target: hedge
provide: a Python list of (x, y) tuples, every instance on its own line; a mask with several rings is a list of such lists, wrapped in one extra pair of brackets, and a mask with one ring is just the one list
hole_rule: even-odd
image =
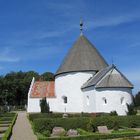
[(51, 118), (47, 119), (44, 118), (40, 119), (34, 119), (33, 124), (35, 132), (44, 132), (42, 131), (47, 130), (52, 131), (53, 127), (58, 126), (65, 128), (66, 130), (79, 128), (86, 129), (86, 126), (88, 122), (88, 119), (86, 118), (61, 118), (49, 119)]
[(0, 139), (3, 140), (8, 140), (10, 137), (12, 133), (12, 130), (13, 126), (15, 123), (17, 116), (18, 115), (14, 113), (13, 112), (11, 116), (13, 116), (13, 118), (12, 122), (4, 134), (4, 136)]
[[(64, 113), (33, 113), (28, 115), (30, 120), (33, 121), (35, 119), (37, 119), (40, 118), (38, 119), (43, 118), (62, 118), (63, 114)], [(77, 113), (73, 114), (68, 114), (69, 119), (70, 118), (77, 117), (91, 117), (95, 114), (83, 113)]]
[(15, 113), (0, 113), (0, 117), (14, 117), (15, 115)]
[(35, 119), (50, 118), (62, 118), (62, 115), (64, 114), (60, 113), (54, 113), (56, 114), (50, 113), (32, 113), (34, 114), (30, 114), (28, 115), (29, 119), (29, 120), (33, 121)]
[(13, 117), (0, 117), (0, 121), (12, 121)]
[(42, 138), (38, 137), (38, 140), (95, 140), (106, 139), (121, 138), (131, 137), (138, 136), (140, 135), (140, 132), (135, 132), (131, 133), (122, 133), (108, 134), (94, 134), (86, 136), (82, 136), (68, 137), (46, 137)]
[(62, 127), (67, 130), (70, 129), (74, 129), (79, 128), (84, 129), (90, 131), (95, 131), (98, 125), (99, 126), (105, 125), (110, 129), (115, 129), (116, 127), (121, 128), (127, 127), (128, 128), (140, 127), (140, 116), (104, 116), (102, 117), (90, 118), (86, 117), (72, 118), (54, 118), (56, 119), (50, 118), (46, 118), (34, 119), (33, 122), (34, 128), (36, 132), (41, 132), (45, 130), (49, 130), (51, 131), (54, 126), (58, 126)]

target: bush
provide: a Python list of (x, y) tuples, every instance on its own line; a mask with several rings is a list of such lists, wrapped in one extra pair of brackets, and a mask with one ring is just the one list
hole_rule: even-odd
[(134, 104), (129, 104), (131, 105), (127, 104), (127, 108), (128, 110), (127, 115), (136, 115), (137, 114), (137, 110), (135, 108)]
[[(140, 127), (140, 116), (132, 115), (130, 116), (111, 116), (93, 117), (94, 118), (88, 117), (81, 117), (63, 118), (39, 118), (37, 119), (33, 118), (30, 116), (33, 120), (33, 126), (35, 133), (37, 133), (40, 135), (38, 139), (43, 140), (44, 138), (44, 140), (51, 134), (52, 130), (55, 126), (62, 127), (67, 131), (67, 130), (72, 129), (77, 129), (80, 134), (81, 134), (85, 136), (80, 136), (72, 137), (74, 138), (68, 137), (61, 137), (62, 139), (73, 140), (80, 140), (84, 139), (89, 140), (97, 139), (114, 138), (131, 136), (140, 135), (140, 132), (131, 131), (127, 131), (130, 130), (127, 128), (136, 127)], [(110, 129), (114, 129), (115, 133), (111, 134), (106, 134), (92, 133), (97, 131), (97, 126), (102, 126), (100, 125), (104, 125), (106, 126)], [(118, 131), (119, 128), (124, 128), (126, 129), (126, 133), (125, 131)], [(50, 139), (54, 139), (57, 140), (54, 138), (48, 138), (48, 140)], [(60, 138), (56, 139), (59, 140)], [(87, 136), (85, 137), (86, 134)], [(47, 133), (46, 131), (47, 129)]]
[(110, 114), (110, 116), (118, 116), (117, 112), (115, 111), (111, 111)]
[(58, 126), (58, 127), (62, 127), (66, 130), (72, 129), (83, 128), (81, 129), (86, 129), (86, 125), (88, 120), (87, 118), (62, 118), (50, 119), (44, 118), (42, 119), (34, 119), (33, 123), (34, 127), (34, 130), (37, 132), (43, 132), (45, 130), (50, 130), (48, 131), (52, 132), (53, 127)]
[(12, 121), (13, 117), (0, 117), (0, 121)]
[(118, 121), (114, 121), (113, 126), (113, 127), (114, 130), (118, 130), (119, 129), (119, 125)]
[(0, 113), (0, 117), (14, 117), (15, 115), (15, 113), (2, 113), (1, 115)]
[(48, 130), (44, 130), (42, 133), (42, 135), (46, 137), (50, 137), (51, 132)]
[(15, 123), (17, 116), (17, 114), (13, 113), (9, 113), (6, 115), (10, 116), (14, 116), (13, 117), (12, 123), (11, 123), (6, 131), (3, 136), (1, 140), (6, 140), (10, 139), (10, 137), (12, 133), (12, 129)]
[(46, 119), (42, 118), (44, 119), (35, 119), (33, 122), (34, 127), (33, 127), (36, 133), (37, 132), (41, 133), (44, 132), (46, 130), (47, 130), (51, 133), (54, 126), (54, 122), (53, 119)]
[(61, 113), (32, 113), (34, 114), (29, 114), (29, 119), (32, 121), (35, 119), (50, 118), (62, 118), (63, 114)]
[(40, 103), (41, 113), (49, 113), (50, 112), (50, 108), (49, 105), (46, 100), (46, 97), (44, 98), (41, 100), (40, 99)]
[(104, 117), (88, 118), (90, 117), (72, 118), (47, 118), (33, 119), (33, 123), (35, 131), (38, 132), (43, 132), (45, 130), (49, 130), (51, 132), (54, 126), (62, 127), (66, 130), (73, 129), (81, 128), (82, 129), (87, 130), (91, 132), (95, 132), (97, 130), (97, 126), (102, 126), (104, 125), (108, 127), (108, 129), (112, 129), (117, 130), (120, 128), (124, 127), (131, 128), (136, 127), (140, 127), (140, 116), (106, 116), (102, 116)]
[[(29, 118), (32, 122), (34, 119), (41, 118), (62, 118), (63, 114), (64, 113), (31, 113), (29, 114)], [(92, 115), (93, 114), (85, 113), (77, 113), (73, 114), (68, 114), (68, 118), (82, 117), (91, 117)]]
[(121, 138), (131, 137), (135, 136), (139, 136), (140, 134), (139, 132), (131, 132), (129, 133), (120, 133), (108, 134), (104, 134), (94, 133), (90, 135), (81, 135), (83, 136), (79, 135), (81, 136), (71, 137), (52, 137), (48, 138), (50, 137), (38, 138), (38, 140), (97, 140), (106, 139)]

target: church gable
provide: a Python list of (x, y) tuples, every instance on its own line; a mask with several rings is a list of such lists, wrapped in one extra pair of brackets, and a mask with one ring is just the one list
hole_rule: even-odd
[(117, 69), (115, 65), (110, 65), (112, 66), (109, 66), (101, 70), (94, 76), (92, 77), (94, 78), (89, 79), (82, 87), (82, 89), (87, 88), (93, 86), (95, 86), (95, 88), (111, 88), (115, 87), (115, 88), (119, 87), (128, 88), (133, 88), (133, 86), (129, 80)]
[(117, 67), (113, 65), (110, 71), (97, 83), (95, 87), (98, 88), (133, 88), (133, 86), (129, 80), (116, 68)]

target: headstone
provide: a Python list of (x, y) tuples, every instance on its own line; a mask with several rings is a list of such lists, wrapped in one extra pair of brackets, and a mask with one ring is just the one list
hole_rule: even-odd
[(65, 129), (61, 127), (54, 127), (52, 131), (51, 137), (52, 136), (59, 136), (65, 133)]
[(63, 116), (63, 118), (68, 118), (68, 114), (64, 113)]
[(77, 136), (78, 134), (77, 130), (71, 129), (69, 129), (67, 133), (68, 136)]
[(97, 128), (100, 134), (101, 133), (110, 133), (110, 132), (107, 127), (108, 126), (98, 126)]

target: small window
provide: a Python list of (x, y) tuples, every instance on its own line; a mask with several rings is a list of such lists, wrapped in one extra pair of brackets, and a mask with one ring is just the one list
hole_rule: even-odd
[(123, 96), (120, 100), (122, 105), (125, 105), (125, 100)]
[(88, 107), (89, 105), (89, 96), (86, 97), (87, 103)]
[(66, 96), (62, 96), (63, 102), (65, 104), (67, 104), (67, 97)]
[(102, 99), (103, 99), (103, 104), (107, 104), (107, 100), (104, 96)]

